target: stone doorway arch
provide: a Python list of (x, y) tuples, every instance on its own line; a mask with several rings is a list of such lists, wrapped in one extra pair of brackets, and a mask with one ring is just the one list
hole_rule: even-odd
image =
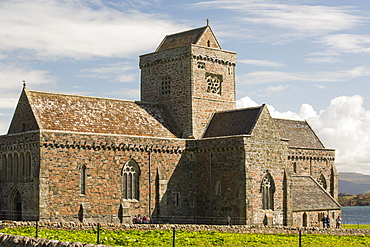
[(304, 212), (302, 218), (302, 227), (308, 227), (308, 217), (306, 212)]
[(12, 194), (11, 201), (11, 212), (10, 218), (17, 221), (21, 221), (22, 219), (22, 200), (20, 192), (16, 189), (14, 189)]

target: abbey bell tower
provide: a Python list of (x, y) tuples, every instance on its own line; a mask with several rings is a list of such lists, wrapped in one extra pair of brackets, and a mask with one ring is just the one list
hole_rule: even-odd
[(141, 101), (166, 104), (176, 119), (182, 130), (182, 138), (201, 138), (214, 112), (235, 109), (235, 75), (236, 53), (228, 51), (222, 50), (207, 21), (207, 25), (203, 27), (187, 31), (166, 36), (158, 47), (155, 52), (140, 56), (141, 80)]

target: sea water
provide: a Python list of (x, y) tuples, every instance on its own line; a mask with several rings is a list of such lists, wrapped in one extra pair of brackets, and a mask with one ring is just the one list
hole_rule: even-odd
[(370, 206), (344, 206), (346, 207), (342, 207), (342, 216), (343, 224), (370, 224)]

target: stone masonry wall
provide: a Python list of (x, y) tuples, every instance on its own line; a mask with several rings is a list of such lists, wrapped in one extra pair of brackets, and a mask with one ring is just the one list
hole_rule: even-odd
[[(41, 138), (41, 153), (42, 159), (40, 167), (41, 198), (40, 219), (44, 221), (80, 221), (79, 214), (83, 214), (83, 221), (90, 222), (98, 221), (107, 222), (119, 222), (118, 216), (120, 207), (124, 209), (122, 221), (130, 223), (135, 214), (150, 215), (157, 213), (159, 207), (166, 209), (162, 213), (173, 215), (172, 207), (168, 207), (167, 203), (163, 205), (156, 201), (159, 192), (157, 181), (159, 175), (165, 179), (165, 183), (176, 183), (167, 179), (184, 179), (180, 176), (173, 176), (174, 171), (182, 166), (181, 154), (185, 146), (185, 141), (177, 139), (164, 139), (133, 137), (114, 135), (106, 135), (43, 131)], [(122, 167), (130, 160), (134, 160), (140, 168), (139, 185), (139, 200), (122, 200)], [(82, 165), (85, 165), (87, 174), (86, 181), (86, 194), (80, 194), (80, 174)], [(182, 187), (178, 189), (187, 189)], [(187, 204), (182, 206), (186, 208)], [(80, 212), (82, 206), (83, 212)]]
[[(337, 200), (338, 190), (337, 177), (338, 175), (336, 171), (334, 162), (335, 152), (334, 150), (326, 149), (319, 149), (297, 148), (289, 148), (289, 167), (293, 175), (310, 175), (317, 181)], [(325, 179), (325, 181), (321, 181), (321, 174)]]
[[(39, 165), (40, 161), (39, 146), (39, 140), (40, 136), (38, 130), (20, 134), (13, 134), (0, 137), (0, 161), (0, 207), (1, 217), (6, 217), (12, 219), (19, 217), (23, 220), (38, 220), (39, 198), (38, 194), (39, 190)], [(29, 171), (24, 171), (25, 167), (25, 162), (22, 158), (26, 153), (30, 153), (30, 164), (31, 166)], [(22, 212), (22, 215), (17, 214), (17, 206), (16, 197), (18, 193), (22, 201), (18, 206)], [(19, 174), (27, 174), (27, 176), (19, 176)], [(12, 160), (10, 165), (10, 156)], [(12, 172), (9, 174), (10, 168)]]
[[(191, 48), (192, 59), (191, 63), (192, 69), (192, 113), (194, 136), (196, 139), (201, 138), (205, 131), (205, 130), (215, 111), (221, 111), (232, 110), (236, 108), (235, 68), (236, 64), (236, 53), (212, 48), (192, 45)], [(220, 81), (219, 89), (219, 93), (208, 92), (209, 83), (206, 81), (209, 77), (213, 78), (217, 77)]]
[[(141, 80), (141, 100), (151, 102), (165, 102), (171, 110), (183, 130), (183, 137), (189, 137), (200, 138), (205, 130), (207, 124), (215, 111), (219, 111), (235, 109), (235, 77), (234, 68), (236, 64), (236, 53), (225, 51), (218, 49), (191, 45), (148, 54), (140, 56)], [(221, 78), (220, 94), (207, 92), (207, 75), (214, 75)]]
[(192, 135), (191, 108), (191, 70), (190, 59), (191, 55), (189, 46), (182, 47), (148, 54), (140, 56), (141, 80), (141, 101), (150, 102), (164, 102), (169, 108), (183, 131), (183, 137), (187, 137)]
[[(286, 219), (289, 215), (283, 213), (288, 210), (285, 206), (286, 200), (290, 200), (284, 193), (284, 174), (287, 168), (286, 166), (288, 150), (287, 143), (281, 140), (266, 107), (265, 106), (251, 136), (252, 137), (245, 138), (245, 150), (246, 154), (245, 158), (245, 162), (247, 174), (248, 187), (245, 190), (249, 192), (247, 196), (248, 204), (248, 209), (247, 214), (250, 218), (250, 222), (247, 223), (253, 225), (263, 224), (265, 219), (271, 219), (272, 223), (281, 225), (288, 219)], [(275, 191), (274, 196), (274, 210), (262, 210), (262, 196), (261, 189), (262, 179), (268, 174), (270, 174), (274, 182)]]
[(238, 136), (236, 137), (216, 138), (202, 139), (195, 142), (194, 158), (193, 162), (194, 168), (194, 177), (197, 178), (194, 182), (194, 189), (196, 192), (196, 214), (203, 219), (200, 223), (208, 223), (217, 224), (224, 221), (228, 216), (232, 217), (234, 224), (246, 224), (245, 185), (245, 172), (244, 159), (243, 138)]

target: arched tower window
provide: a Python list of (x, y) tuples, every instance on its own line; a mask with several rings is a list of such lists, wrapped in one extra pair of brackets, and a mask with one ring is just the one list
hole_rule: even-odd
[(326, 180), (323, 174), (322, 173), (317, 181), (325, 190), (327, 189), (327, 185)]
[(137, 164), (134, 160), (129, 160), (124, 166), (122, 170), (122, 178), (123, 196), (122, 194), (123, 199), (130, 200), (139, 200), (139, 178), (140, 172), (139, 168)]
[(262, 209), (267, 210), (274, 210), (274, 200), (275, 186), (274, 181), (270, 173), (267, 173), (263, 178), (262, 180), (261, 187), (260, 191), (262, 195)]

